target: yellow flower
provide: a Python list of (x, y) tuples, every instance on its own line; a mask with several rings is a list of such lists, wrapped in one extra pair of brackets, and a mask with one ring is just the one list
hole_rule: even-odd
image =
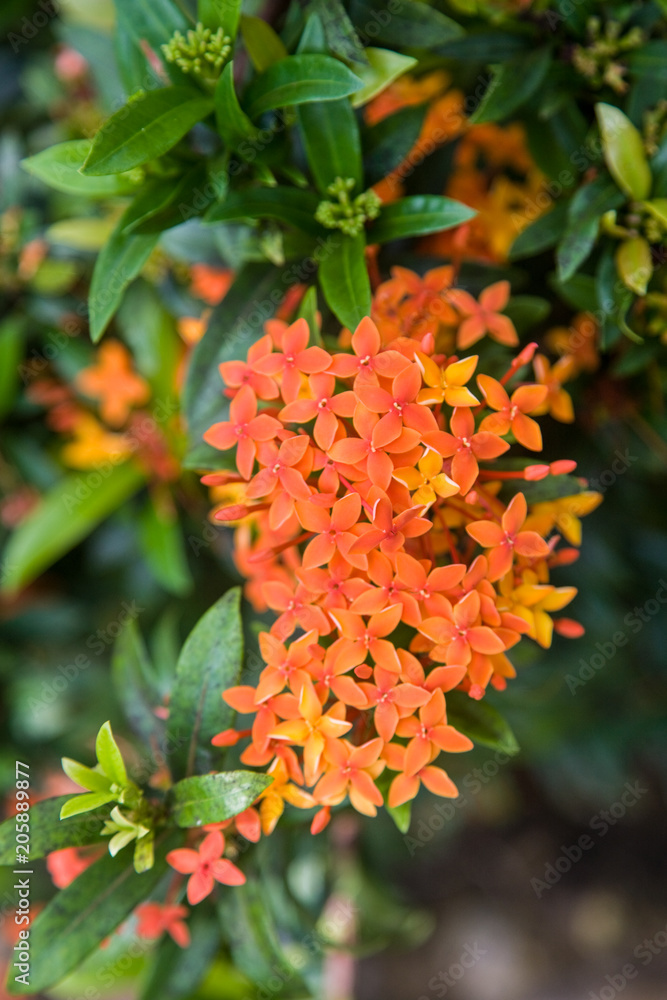
[(577, 593), (577, 587), (565, 587), (557, 588), (552, 585), (539, 583), (537, 574), (529, 569), (522, 573), (522, 582), (518, 587), (513, 587), (513, 576), (510, 571), (500, 582), (500, 590), (507, 603), (506, 610), (521, 617), (529, 626), (528, 635), (536, 641), (544, 648), (550, 647), (553, 634), (553, 622), (548, 612), (559, 611), (573, 600)]
[(130, 456), (133, 450), (132, 443), (125, 435), (109, 432), (91, 415), (82, 413), (73, 428), (74, 440), (63, 447), (62, 460), (68, 467), (79, 469), (95, 468), (107, 462), (118, 464)]
[(273, 830), (284, 810), (285, 802), (303, 809), (310, 808), (316, 804), (311, 795), (294, 784), (290, 782), (287, 767), (282, 758), (276, 757), (267, 773), (273, 777), (273, 783), (262, 792), (259, 798), (259, 808), (262, 830), (265, 835), (269, 835)]
[(526, 530), (534, 530), (544, 537), (555, 527), (572, 545), (580, 546), (582, 538), (582, 528), (580, 518), (592, 512), (602, 502), (602, 494), (594, 491), (585, 491), (578, 494), (535, 504), (525, 524)]
[(429, 388), (422, 389), (417, 396), (417, 401), (427, 405), (444, 402), (453, 407), (468, 406), (475, 406), (480, 402), (466, 386), (475, 371), (478, 359), (477, 355), (472, 356), (453, 363), (444, 368), (440, 367), (433, 359), (417, 350), (415, 357), (422, 371), (424, 381)]
[(410, 491), (414, 491), (412, 498), (414, 504), (428, 506), (436, 500), (436, 495), (445, 498), (459, 492), (459, 486), (449, 476), (442, 472), (443, 459), (435, 450), (427, 449), (419, 460), (417, 469), (411, 467), (399, 468), (394, 471), (394, 478), (405, 485)]

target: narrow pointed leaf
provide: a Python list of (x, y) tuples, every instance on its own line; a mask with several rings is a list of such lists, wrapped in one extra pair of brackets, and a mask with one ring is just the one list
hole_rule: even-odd
[(363, 233), (355, 237), (346, 236), (335, 230), (330, 238), (331, 242), (329, 252), (321, 259), (318, 273), (321, 286), (329, 306), (343, 325), (354, 330), (363, 317), (370, 315), (371, 303), (371, 291), (364, 251), (365, 243)]
[(96, 753), (100, 765), (113, 783), (123, 786), (127, 783), (127, 773), (121, 752), (113, 736), (110, 724), (108, 721), (103, 724), (98, 732), (96, 740)]
[(80, 195), (92, 198), (104, 198), (133, 193), (141, 182), (141, 172), (112, 174), (101, 177), (84, 176), (80, 171), (90, 152), (92, 141), (84, 139), (68, 141), (51, 146), (39, 153), (21, 161), (22, 168), (54, 189), (70, 194)]
[(327, 101), (346, 97), (360, 89), (362, 81), (343, 64), (330, 56), (315, 54), (292, 55), (275, 63), (253, 81), (244, 94), (244, 101), (250, 117), (254, 119), (264, 112), (281, 107), (298, 105), (311, 101)]
[(369, 243), (380, 243), (449, 229), (468, 221), (476, 215), (476, 211), (461, 203), (446, 197), (434, 195), (413, 195), (384, 206), (378, 218), (368, 227), (367, 236)]

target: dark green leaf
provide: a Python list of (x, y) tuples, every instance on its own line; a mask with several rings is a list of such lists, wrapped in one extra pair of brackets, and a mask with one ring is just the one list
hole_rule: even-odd
[(517, 236), (512, 245), (509, 254), (510, 262), (534, 256), (555, 245), (564, 233), (567, 224), (568, 202), (559, 200), (552, 209), (545, 214), (540, 216)]
[(214, 169), (208, 174), (204, 163), (199, 163), (184, 172), (180, 178), (171, 181), (171, 195), (162, 207), (153, 206), (141, 221), (137, 221), (132, 231), (138, 235), (160, 234), (173, 227), (181, 225), (188, 220), (203, 215), (213, 202), (226, 194), (228, 183), (228, 176), (225, 169)]
[(80, 964), (105, 938), (109, 936), (137, 905), (149, 896), (167, 870), (165, 855), (170, 845), (164, 841), (156, 852), (155, 864), (152, 869), (139, 875), (134, 871), (131, 852), (123, 852), (115, 859), (107, 855), (88, 868), (73, 882), (54, 897), (32, 923), (30, 929), (30, 985), (24, 988), (12, 980), (12, 990), (19, 994), (38, 994), (57, 983)]
[(141, 550), (154, 577), (168, 592), (181, 596), (191, 591), (193, 583), (184, 548), (182, 532), (175, 511), (168, 509), (166, 505), (162, 506), (149, 500), (141, 513), (138, 524)]
[(465, 37), (452, 40), (438, 47), (438, 54), (447, 58), (470, 62), (478, 62), (484, 64), (498, 63), (515, 55), (527, 51), (531, 46), (531, 41), (529, 37), (523, 37), (498, 30), (490, 31), (482, 30), (470, 30)]
[(230, 192), (225, 200), (216, 205), (209, 211), (206, 222), (238, 221), (246, 219), (258, 219), (273, 218), (292, 225), (314, 235), (322, 235), (322, 227), (315, 221), (315, 213), (319, 200), (312, 192), (285, 186), (267, 188), (253, 186), (243, 190)]
[(216, 119), (219, 132), (225, 143), (232, 149), (236, 149), (243, 143), (255, 139), (257, 130), (249, 118), (241, 108), (235, 91), (233, 73), (233, 65), (230, 61), (225, 67), (216, 85), (214, 96), (215, 102)]
[(323, 103), (315, 102), (299, 106), (297, 114), (309, 166), (318, 189), (325, 195), (327, 186), (338, 177), (355, 179), (356, 193), (361, 191), (363, 183), (363, 173), (359, 129), (355, 114), (348, 99)]
[(370, 315), (371, 303), (371, 291), (364, 251), (365, 243), (363, 233), (354, 238), (336, 232), (330, 239), (331, 243), (327, 253), (319, 263), (319, 280), (328, 305), (343, 325), (354, 330), (363, 317)]
[(171, 769), (175, 777), (188, 777), (197, 771), (209, 771), (212, 758), (211, 738), (231, 725), (233, 712), (222, 700), (222, 692), (237, 683), (242, 666), (243, 644), (240, 610), (240, 589), (234, 588), (217, 601), (197, 623), (184, 644), (178, 662), (175, 682), (170, 701), (170, 713), (167, 729), (168, 740), (179, 747), (171, 757)]
[[(311, 7), (317, 14), (322, 25), (325, 42), (325, 47), (322, 51), (328, 50), (344, 62), (364, 65), (367, 61), (363, 46), (341, 0), (311, 0)], [(311, 49), (299, 49), (303, 51), (314, 51)]]
[(72, 473), (64, 477), (44, 495), (11, 536), (4, 550), (2, 590), (11, 592), (25, 586), (83, 539), (103, 520), (141, 488), (147, 475), (130, 462), (97, 472)]
[(428, 109), (428, 103), (404, 108), (385, 118), (373, 127), (365, 129), (362, 135), (364, 151), (364, 161), (367, 183), (374, 184), (394, 171), (406, 158), (417, 141)]
[(12, 409), (18, 388), (19, 380), (19, 366), (23, 355), (26, 323), (21, 316), (15, 314), (7, 317), (0, 325), (0, 419), (4, 418)]
[(302, 54), (289, 57), (273, 64), (252, 82), (244, 94), (244, 100), (251, 118), (255, 118), (267, 111), (281, 107), (297, 105), (313, 101), (327, 101), (349, 96), (362, 87), (362, 80), (337, 60), (325, 55), (313, 54)]
[(104, 198), (133, 193), (141, 182), (141, 174), (130, 175), (121, 173), (101, 177), (85, 176), (79, 172), (91, 150), (92, 141), (84, 139), (65, 142), (51, 146), (37, 154), (21, 161), (23, 168), (53, 188), (70, 194), (81, 195), (93, 198)]
[(191, 468), (219, 468), (222, 454), (203, 442), (202, 435), (214, 422), (226, 419), (229, 408), (229, 400), (222, 396), (223, 386), (217, 365), (226, 360), (245, 357), (248, 347), (262, 334), (264, 321), (272, 316), (290, 284), (290, 277), (269, 263), (251, 263), (246, 265), (237, 272), (234, 282), (220, 305), (214, 311), (205, 334), (195, 347), (189, 364), (184, 393), (184, 404), (189, 436), (189, 450), (184, 463)]
[(215, 31), (221, 26), (225, 35), (234, 40), (238, 30), (241, 14), (242, 0), (198, 0), (197, 7), (198, 21)]
[(525, 103), (538, 89), (544, 80), (551, 61), (551, 49), (546, 45), (528, 53), (515, 56), (509, 60), (493, 67), (493, 76), (479, 105), (468, 121), (473, 124), (506, 119)]
[(658, 39), (646, 42), (639, 48), (627, 54), (623, 59), (630, 75), (634, 77), (648, 77), (653, 85), (658, 81), (667, 81), (667, 42)]
[(369, 228), (367, 234), (369, 243), (379, 243), (446, 230), (468, 221), (476, 215), (476, 211), (452, 199), (436, 195), (413, 195), (386, 205), (382, 208), (380, 215)]
[(171, 816), (177, 825), (184, 828), (190, 828), (224, 821), (244, 811), (273, 780), (269, 775), (248, 771), (231, 771), (190, 777), (176, 783), (171, 790)]
[[(151, 234), (127, 234), (123, 232), (126, 217), (124, 213), (96, 259), (89, 291), (89, 316), (90, 336), (94, 343), (98, 342), (122, 301), (125, 290), (140, 272), (158, 241), (159, 233)], [(133, 205), (129, 205), (127, 212), (131, 211)]]
[(487, 746), (512, 756), (519, 752), (519, 747), (513, 732), (507, 722), (496, 709), (485, 700), (478, 702), (462, 692), (452, 691), (447, 694), (447, 713), (448, 723), (477, 743)]
[(274, 980), (277, 976), (288, 981), (293, 995), (300, 998), (310, 995), (302, 983), (294, 965), (288, 961), (279, 939), (275, 919), (270, 910), (264, 885), (257, 877), (249, 874), (247, 882), (238, 887), (239, 892), (225, 893), (220, 900), (219, 911), (222, 933), (229, 945), (234, 965), (255, 982), (264, 983)]
[[(29, 812), (30, 834), (29, 856), (33, 860), (43, 857), (50, 852), (68, 847), (81, 847), (99, 842), (104, 821), (108, 816), (108, 809), (78, 817), (60, 820), (60, 809), (73, 796), (65, 795), (32, 803)], [(20, 820), (20, 814), (7, 820), (0, 825), (0, 865), (10, 865), (16, 867), (17, 849), (16, 837), (17, 833), (16, 823)]]
[(547, 300), (538, 296), (530, 295), (513, 296), (503, 311), (511, 319), (520, 335), (526, 334), (546, 319), (551, 311), (551, 303)]
[(166, 179), (148, 179), (126, 210), (123, 217), (123, 234), (130, 234), (148, 219), (160, 212), (172, 202), (175, 196), (177, 186), (174, 178)]
[(558, 280), (563, 282), (570, 279), (590, 254), (596, 241), (598, 233), (598, 220), (593, 218), (569, 225), (557, 248), (556, 255)]
[(168, 87), (137, 95), (107, 120), (95, 137), (90, 153), (82, 169), (84, 175), (102, 175), (119, 173), (145, 163), (167, 152), (198, 122), (206, 117), (213, 109), (213, 100), (194, 90), (184, 87)]
[(527, 116), (525, 123), (530, 151), (540, 169), (549, 177), (553, 178), (562, 189), (569, 189), (575, 184), (578, 174), (575, 165), (585, 144), (588, 123), (574, 102), (568, 98), (564, 107), (552, 114), (545, 120), (536, 116)]
[(282, 41), (268, 22), (258, 17), (242, 15), (241, 20), (241, 31), (247, 52), (256, 71), (262, 73), (275, 63), (285, 59), (288, 53)]
[(557, 292), (562, 299), (575, 309), (579, 311), (595, 311), (598, 306), (594, 277), (586, 274), (576, 274), (566, 282), (558, 282), (553, 275), (550, 280), (550, 284)]
[(379, 0), (352, 0), (350, 7), (351, 17), (361, 36), (367, 43), (370, 37), (373, 42), (397, 47), (401, 49), (418, 48), (431, 49), (444, 44), (463, 35), (463, 28), (453, 20), (427, 4), (418, 0), (408, 3), (393, 4), (394, 9), (388, 10), (387, 5)]
[(156, 716), (154, 710), (160, 697), (156, 690), (154, 672), (142, 636), (135, 620), (130, 620), (125, 626), (114, 644), (112, 659), (112, 678), (116, 694), (131, 728), (149, 746), (154, 745), (158, 737), (164, 733), (164, 723)]
[(570, 201), (567, 226), (557, 250), (558, 278), (562, 281), (568, 280), (589, 255), (597, 237), (600, 217), (606, 212), (619, 207), (624, 203), (624, 197), (616, 185), (608, 176), (603, 174), (598, 176), (591, 182), (579, 188)]

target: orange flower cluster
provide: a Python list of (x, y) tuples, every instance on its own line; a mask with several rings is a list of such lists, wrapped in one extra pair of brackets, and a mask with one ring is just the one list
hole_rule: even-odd
[[(223, 700), (252, 721), (249, 730), (226, 730), (213, 740), (219, 746), (251, 738), (240, 757), (245, 765), (266, 767), (275, 780), (257, 803), (263, 831), (270, 832), (287, 802), (302, 808), (320, 806), (311, 828), (316, 833), (326, 825), (331, 807), (348, 799), (359, 812), (372, 816), (385, 801), (393, 808), (414, 798), (421, 784), (440, 796), (457, 796), (457, 789), (439, 762), (441, 754), (471, 749), (471, 741), (448, 722), (446, 693), (456, 688), (480, 700), (489, 684), (501, 690), (515, 673), (507, 653), (526, 634), (548, 646), (553, 628), (565, 635), (580, 635), (580, 626), (566, 618), (553, 622), (549, 614), (567, 604), (577, 591), (549, 584), (550, 567), (571, 562), (577, 550), (558, 548), (558, 517), (537, 519), (535, 528), (523, 492), (500, 499), (500, 487), (571, 472), (575, 463), (566, 461), (493, 468), (514, 442), (533, 453), (542, 449), (541, 431), (533, 415), (544, 409), (549, 387), (533, 383), (504, 388), (532, 358), (537, 345), (524, 347), (500, 380), (477, 371), (478, 358), (435, 353), (442, 315), (432, 324), (423, 303), (449, 285), (445, 267), (422, 280), (403, 271), (393, 279), (401, 288), (379, 288), (375, 318), (364, 318), (350, 339), (351, 352), (331, 352), (312, 340), (307, 322), (272, 320), (245, 360), (219, 366), (231, 398), (229, 418), (209, 428), (205, 440), (222, 451), (235, 449), (236, 470), (205, 475), (204, 483), (224, 490), (235, 501), (217, 509), (215, 518), (236, 526), (235, 553), (238, 567), (248, 580), (246, 594), (257, 610), (271, 609), (278, 616), (270, 630), (259, 635), (264, 665), (257, 682), (226, 690)], [(455, 322), (472, 322), (463, 338), (469, 343), (487, 333), (507, 342), (510, 326), (494, 319), (506, 299), (504, 287), (483, 293), (479, 305), (460, 294), (443, 299)]]

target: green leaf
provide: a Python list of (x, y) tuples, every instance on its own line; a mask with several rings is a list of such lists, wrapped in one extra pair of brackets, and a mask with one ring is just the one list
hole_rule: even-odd
[(96, 259), (89, 291), (89, 321), (91, 338), (94, 343), (98, 342), (122, 301), (125, 290), (140, 272), (154, 248), (159, 238), (160, 233), (144, 234), (125, 233), (126, 218), (132, 218), (132, 205), (131, 204), (119, 221)]
[(503, 311), (511, 320), (520, 335), (527, 334), (536, 326), (544, 321), (550, 313), (552, 306), (548, 300), (538, 296), (530, 295), (513, 296)]
[(236, 684), (242, 667), (243, 641), (240, 611), (240, 588), (233, 588), (217, 601), (197, 623), (185, 642), (178, 661), (175, 683), (170, 700), (170, 714), (167, 726), (167, 740), (177, 747), (172, 757), (171, 769), (175, 777), (187, 777), (198, 771), (209, 770), (212, 757), (211, 738), (220, 731), (230, 726), (233, 716), (232, 710), (222, 701), (222, 694), (227, 688)]
[(638, 236), (622, 241), (617, 249), (615, 258), (618, 273), (626, 287), (641, 297), (646, 294), (648, 284), (653, 272), (652, 259), (650, 245), (644, 237)]
[(540, 216), (517, 236), (512, 245), (509, 254), (509, 261), (514, 261), (532, 257), (554, 246), (563, 235), (567, 224), (568, 202), (563, 200), (556, 203), (554, 207), (545, 214)]
[(141, 182), (141, 176), (137, 171), (133, 174), (119, 173), (101, 177), (84, 176), (79, 172), (90, 152), (92, 141), (84, 139), (65, 142), (53, 145), (39, 153), (20, 162), (23, 168), (53, 188), (67, 193), (95, 198), (106, 198), (133, 193)]
[(61, 819), (65, 819), (95, 810), (107, 803), (113, 802), (117, 800), (117, 795), (112, 792), (88, 792), (73, 796), (62, 807), (60, 813)]
[(322, 194), (326, 194), (327, 187), (338, 177), (353, 177), (358, 194), (363, 185), (363, 173), (359, 127), (349, 99), (324, 103), (316, 102), (300, 106), (297, 112), (300, 130), (303, 138), (307, 161), (317, 187)]
[(310, 8), (315, 11), (322, 26), (325, 46), (322, 51), (328, 50), (344, 62), (363, 64), (367, 62), (362, 43), (359, 38), (341, 0), (311, 0)]
[[(51, 852), (68, 847), (82, 847), (101, 841), (101, 831), (109, 810), (82, 818), (60, 819), (60, 811), (64, 804), (71, 799), (71, 794), (36, 802), (31, 804), (29, 817), (30, 833), (29, 855), (31, 860), (36, 860)], [(17, 846), (17, 824), (20, 820), (20, 815), (8, 819), (0, 825), (0, 865), (10, 865), (16, 868)]]
[(359, 29), (363, 37), (369, 33), (369, 26), (373, 27), (373, 40), (386, 45), (406, 49), (411, 48), (432, 49), (464, 35), (462, 26), (427, 3), (417, 1), (395, 4), (388, 9), (386, 3), (379, 0), (352, 0), (350, 7), (351, 16), (354, 23)]
[(174, 785), (171, 791), (171, 816), (178, 826), (185, 828), (197, 827), (210, 823), (218, 823), (237, 815), (253, 803), (259, 794), (273, 782), (269, 775), (247, 771), (231, 771), (185, 778)]
[(218, 130), (225, 143), (232, 149), (237, 149), (245, 142), (252, 141), (256, 138), (258, 131), (240, 106), (234, 85), (233, 70), (233, 65), (230, 61), (225, 67), (216, 85), (214, 95), (216, 118)]
[(526, 54), (520, 54), (511, 58), (507, 61), (492, 67), (493, 75), (479, 105), (469, 119), (470, 124), (475, 124), (506, 119), (525, 103), (539, 88), (543, 82), (551, 62), (551, 48), (545, 45)]
[(114, 0), (114, 4), (119, 20), (124, 24), (137, 46), (144, 42), (159, 56), (161, 44), (166, 43), (177, 30), (185, 32), (191, 25), (176, 0)]
[(590, 254), (596, 241), (598, 233), (598, 219), (587, 219), (568, 227), (556, 250), (557, 272), (559, 281), (564, 282), (570, 279)]
[(174, 845), (166, 839), (156, 853), (156, 863), (152, 869), (139, 875), (135, 872), (131, 860), (106, 856), (98, 860), (55, 896), (31, 923), (30, 932), (31, 961), (29, 987), (16, 983), (12, 972), (12, 992), (33, 995), (46, 990), (77, 968), (82, 961), (129, 916), (136, 906), (150, 895), (168, 870), (164, 854)]
[(192, 590), (193, 582), (183, 544), (183, 537), (178, 518), (174, 510), (157, 499), (156, 502), (150, 501), (145, 505), (138, 521), (139, 537), (142, 553), (155, 579), (169, 592), (180, 596), (188, 593)]
[(614, 179), (625, 194), (633, 199), (640, 200), (647, 198), (651, 188), (651, 173), (644, 150), (641, 134), (623, 112), (617, 107), (599, 102), (594, 106), (602, 138), (603, 155), (608, 168)]
[(529, 37), (523, 37), (496, 29), (488, 31), (483, 28), (476, 28), (472, 27), (465, 37), (455, 39), (438, 47), (438, 54), (447, 58), (468, 62), (480, 63), (485, 65), (499, 63), (519, 53), (527, 51), (531, 46), (531, 41)]
[(149, 745), (154, 745), (164, 731), (164, 725), (154, 712), (158, 699), (155, 673), (136, 621), (132, 619), (127, 622), (114, 644), (112, 656), (112, 677), (116, 695), (123, 709), (129, 724), (136, 734)]
[(11, 592), (27, 585), (90, 533), (95, 527), (142, 487), (146, 474), (129, 462), (100, 472), (74, 473), (62, 478), (46, 493), (12, 534), (4, 550), (2, 591)]
[(394, 171), (408, 156), (418, 139), (429, 105), (426, 103), (404, 108), (386, 117), (376, 125), (364, 130), (362, 137), (364, 152), (364, 161), (367, 183), (374, 184)]
[(285, 186), (265, 187), (252, 186), (243, 190), (230, 192), (225, 200), (214, 206), (207, 214), (206, 222), (237, 221), (247, 219), (258, 219), (273, 218), (292, 225), (313, 235), (322, 235), (322, 227), (315, 220), (315, 213), (319, 200), (313, 192)]
[(314, 101), (329, 101), (348, 96), (363, 86), (361, 80), (345, 66), (337, 60), (325, 55), (313, 54), (302, 54), (288, 57), (273, 64), (250, 84), (243, 96), (250, 118), (255, 118), (267, 111), (281, 107), (292, 106)]
[(365, 54), (368, 61), (368, 66), (358, 66), (358, 73), (361, 80), (361, 87), (357, 87), (352, 101), (353, 107), (361, 107), (386, 88), (395, 80), (417, 64), (417, 59), (388, 49), (378, 48), (365, 48)]
[(667, 82), (667, 42), (658, 39), (646, 42), (639, 48), (624, 55), (623, 60), (631, 76), (646, 77), (655, 85), (656, 81)]
[[(154, 235), (158, 237), (166, 230), (181, 225), (188, 220), (202, 215), (214, 200), (226, 193), (228, 181), (226, 173), (219, 169), (213, 169), (209, 175), (203, 162), (199, 162), (190, 169), (185, 171), (179, 178), (172, 179), (170, 193), (164, 199), (161, 205), (156, 201), (152, 204), (146, 204), (146, 211), (143, 217), (130, 223), (132, 233), (136, 235)], [(131, 208), (138, 212), (136, 201)], [(129, 208), (123, 221), (131, 215)]]
[(275, 917), (271, 911), (264, 881), (248, 872), (246, 884), (236, 887), (240, 891), (221, 894), (218, 910), (222, 932), (229, 945), (234, 965), (256, 983), (288, 982), (291, 996), (298, 998), (307, 997), (312, 994), (304, 985), (294, 964), (288, 960), (278, 935)]
[(203, 978), (209, 974), (211, 964), (219, 948), (221, 935), (215, 921), (211, 920), (209, 914), (194, 911), (188, 922), (191, 933), (191, 944), (186, 948), (181, 948), (166, 934), (162, 939), (154, 953), (152, 968), (140, 994), (140, 1000), (182, 1000), (195, 994)]
[(262, 73), (275, 63), (288, 57), (287, 50), (280, 38), (268, 22), (258, 17), (242, 15), (240, 24), (244, 43), (252, 64), (258, 73)]
[(167, 152), (198, 122), (207, 117), (214, 107), (212, 99), (205, 97), (200, 93), (187, 87), (168, 87), (137, 95), (108, 119), (94, 138), (91, 150), (82, 169), (83, 174), (96, 176), (122, 172), (145, 163)]
[(111, 785), (111, 779), (107, 774), (86, 766), (70, 758), (64, 757), (62, 761), (63, 770), (68, 777), (83, 788), (92, 791), (109, 792)]
[(290, 284), (289, 275), (268, 263), (250, 263), (238, 270), (234, 281), (222, 302), (214, 311), (205, 334), (195, 347), (189, 363), (184, 392), (184, 405), (189, 437), (189, 449), (184, 463), (190, 468), (219, 468), (222, 454), (202, 441), (202, 435), (213, 423), (225, 419), (229, 409), (229, 400), (222, 396), (223, 384), (217, 367), (222, 361), (245, 357), (248, 347), (262, 334), (264, 321), (272, 316)]
[(98, 761), (102, 769), (114, 784), (125, 787), (128, 781), (127, 773), (121, 752), (113, 736), (110, 724), (108, 721), (101, 726), (96, 739), (96, 752)]
[(331, 237), (333, 246), (320, 262), (318, 274), (323, 293), (329, 306), (343, 325), (354, 331), (360, 320), (371, 313), (371, 291), (364, 251), (365, 243), (363, 234), (353, 237), (336, 234)]
[(0, 325), (0, 420), (11, 412), (17, 393), (19, 381), (19, 369), (23, 355), (26, 326), (25, 320), (20, 316), (15, 314), (7, 317)]
[(410, 827), (412, 806), (412, 802), (408, 801), (398, 806), (391, 806), (385, 803), (385, 808), (393, 820), (400, 833), (407, 834)]
[(138, 228), (144, 222), (165, 209), (174, 199), (177, 188), (174, 178), (165, 179), (161, 178), (147, 180), (126, 210), (123, 216), (123, 234), (128, 235)]
[(468, 221), (476, 215), (476, 211), (452, 199), (436, 195), (413, 195), (384, 206), (378, 218), (368, 227), (368, 243), (378, 243), (447, 230)]
[(452, 691), (447, 694), (447, 713), (448, 723), (477, 743), (484, 745), (512, 756), (518, 753), (520, 748), (508, 723), (494, 707), (485, 700), (477, 701), (462, 692)]
[(580, 187), (571, 199), (568, 211), (568, 223), (563, 237), (559, 244), (556, 254), (559, 281), (567, 281), (589, 255), (597, 238), (600, 219), (604, 213), (619, 207), (623, 204), (625, 198), (607, 175), (598, 175), (593, 181)]
[(221, 26), (225, 35), (234, 40), (237, 34), (241, 15), (242, 0), (198, 0), (197, 7), (197, 17), (200, 22), (215, 31)]

